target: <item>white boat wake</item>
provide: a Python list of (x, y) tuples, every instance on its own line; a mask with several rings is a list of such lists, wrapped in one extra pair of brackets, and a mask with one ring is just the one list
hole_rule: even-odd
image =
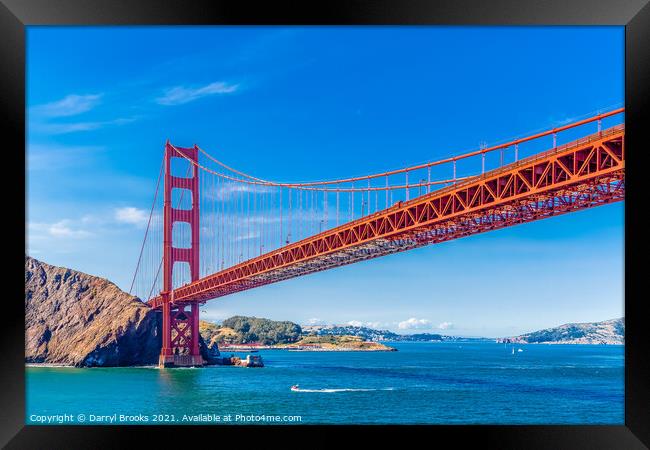
[(325, 393), (348, 392), (358, 392), (377, 391), (381, 391), (392, 390), (395, 388), (389, 388), (374, 389), (354, 388), (345, 388), (335, 389), (331, 388), (325, 389), (303, 389), (299, 388), (295, 389), (290, 389), (294, 392), (320, 393)]

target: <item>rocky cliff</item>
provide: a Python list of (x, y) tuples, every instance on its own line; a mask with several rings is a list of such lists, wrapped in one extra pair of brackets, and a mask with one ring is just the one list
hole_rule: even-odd
[(159, 315), (138, 299), (122, 291), (108, 280), (61, 267), (55, 267), (26, 256), (25, 263), (25, 307), (26, 337), (25, 360), (30, 363), (48, 363), (79, 366), (119, 366), (157, 363), (161, 345), (159, 321)]
[[(157, 364), (161, 346), (160, 327), (161, 316), (137, 298), (122, 291), (110, 281), (66, 268), (49, 265), (27, 256), (25, 262), (25, 316), (26, 336), (25, 359), (26, 363), (45, 363), (75, 366), (120, 366)], [(201, 338), (200, 347), (205, 360), (219, 355), (215, 346), (209, 350)]]

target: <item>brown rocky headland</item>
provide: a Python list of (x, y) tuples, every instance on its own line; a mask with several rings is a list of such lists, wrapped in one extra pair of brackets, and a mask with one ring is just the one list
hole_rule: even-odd
[[(113, 283), (105, 279), (62, 267), (57, 267), (26, 256), (25, 263), (25, 363), (53, 364), (78, 367), (152, 365), (157, 364), (161, 346), (161, 315), (137, 298), (122, 291)], [(207, 362), (215, 362), (218, 352), (216, 346), (207, 347), (202, 338), (200, 344), (202, 356)]]

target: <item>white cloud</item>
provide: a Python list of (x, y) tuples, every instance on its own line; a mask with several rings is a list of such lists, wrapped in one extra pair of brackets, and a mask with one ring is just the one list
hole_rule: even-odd
[(445, 322), (447, 321), (440, 323), (438, 326), (439, 329), (444, 330), (452, 329), (454, 328), (454, 324), (450, 322)]
[(426, 329), (431, 327), (431, 322), (426, 319), (409, 318), (409, 319), (398, 323), (398, 329)]
[(206, 197), (215, 200), (228, 200), (232, 199), (234, 195), (246, 193), (259, 194), (274, 192), (274, 189), (270, 187), (262, 185), (252, 184), (237, 182), (229, 182), (214, 188), (209, 188), (205, 190)]
[(217, 94), (227, 94), (236, 92), (239, 88), (239, 84), (230, 84), (223, 82), (214, 82), (204, 86), (196, 88), (191, 88), (180, 86), (168, 89), (165, 91), (163, 96), (156, 99), (157, 103), (168, 106), (184, 104), (206, 96)]
[(353, 320), (346, 322), (346, 326), (347, 325), (355, 327), (359, 327), (376, 328), (374, 329), (380, 328), (382, 324), (379, 322), (375, 322), (369, 321), (365, 322), (356, 320)]
[(57, 222), (49, 224), (47, 223), (29, 223), (28, 227), (30, 238), (37, 238), (47, 236), (47, 237), (62, 238), (77, 239), (86, 238), (94, 235), (90, 232), (81, 228), (75, 227), (74, 222), (68, 219), (64, 219)]
[(97, 105), (101, 100), (102, 94), (77, 95), (71, 94), (58, 101), (40, 105), (33, 107), (32, 112), (45, 117), (64, 117), (76, 115), (89, 111)]
[(56, 121), (56, 119), (69, 117), (78, 115), (89, 111), (96, 107), (101, 101), (103, 94), (99, 94), (79, 95), (73, 94), (67, 96), (60, 100), (45, 104), (35, 106), (30, 108), (29, 113), (29, 128), (30, 132), (55, 135), (96, 130), (107, 126), (122, 125), (136, 121), (139, 117), (122, 117), (110, 120), (80, 121), (74, 122)]
[(59, 237), (70, 237), (75, 238), (86, 237), (90, 236), (91, 233), (85, 230), (79, 229), (73, 229), (70, 225), (70, 221), (61, 221), (51, 225), (49, 228), (49, 231), (51, 235)]
[(65, 123), (38, 123), (30, 124), (30, 127), (33, 131), (45, 134), (51, 134), (53, 135), (96, 130), (107, 126), (128, 124), (137, 120), (136, 116), (129, 118), (121, 118), (104, 121), (87, 122)]
[(237, 241), (246, 241), (259, 238), (262, 234), (258, 231), (251, 231), (246, 233), (245, 233), (235, 236), (234, 240)]
[(140, 226), (144, 226), (148, 221), (148, 213), (144, 210), (133, 207), (123, 207), (115, 210), (115, 218), (118, 222), (136, 225)]
[(307, 325), (325, 325), (325, 322), (323, 321), (319, 318), (311, 318), (307, 320)]

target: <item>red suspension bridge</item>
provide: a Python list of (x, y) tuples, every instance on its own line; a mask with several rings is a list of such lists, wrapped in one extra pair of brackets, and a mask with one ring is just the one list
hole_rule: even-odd
[[(280, 182), (261, 179), (230, 167), (197, 146), (185, 149), (167, 142), (145, 235), (130, 291), (163, 313), (161, 366), (201, 365), (198, 332), (199, 306), (212, 299), (310, 273), (431, 244), (623, 200), (625, 192), (624, 109), (620, 108), (543, 132), (436, 161), (387, 172), (335, 180), (302, 182)], [(604, 120), (612, 122), (608, 128), (603, 127)]]

